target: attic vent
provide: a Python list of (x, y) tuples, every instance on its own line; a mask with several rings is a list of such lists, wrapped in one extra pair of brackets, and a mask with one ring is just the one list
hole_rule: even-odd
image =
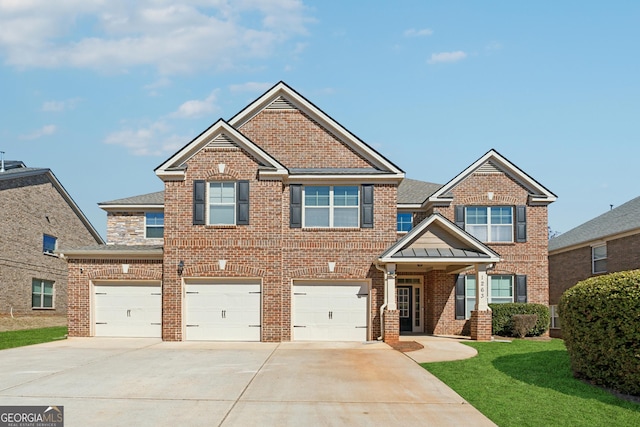
[(278, 110), (295, 110), (296, 108), (291, 102), (284, 98), (285, 97), (280, 96), (271, 103), (267, 108), (267, 109)]
[(222, 132), (221, 134), (215, 137), (208, 145), (208, 147), (231, 147), (235, 146), (235, 144), (231, 138)]
[(479, 173), (485, 173), (489, 174), (502, 173), (498, 166), (496, 166), (493, 162), (489, 161), (487, 161), (477, 169), (478, 174)]

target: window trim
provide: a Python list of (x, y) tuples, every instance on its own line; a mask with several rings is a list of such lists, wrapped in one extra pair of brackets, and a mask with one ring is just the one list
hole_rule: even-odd
[[(516, 224), (514, 207), (509, 205), (470, 205), (468, 206), (464, 206), (464, 230), (484, 243), (513, 243), (516, 241), (515, 236), (515, 230)], [(491, 230), (494, 225), (491, 222), (491, 208), (507, 208), (510, 210), (511, 222), (509, 225), (505, 224), (496, 224), (495, 226), (505, 227), (510, 226), (510, 240), (492, 240), (492, 235)], [(470, 224), (468, 210), (471, 208), (482, 208), (486, 209), (486, 214), (487, 220), (486, 224)], [(470, 230), (470, 226), (477, 227), (481, 226), (486, 227), (487, 235), (487, 240), (482, 240), (475, 236)]]
[[(31, 301), (32, 299), (31, 305), (33, 310), (55, 310), (55, 298), (56, 292), (55, 285), (55, 281), (48, 280), (44, 279), (40, 279), (32, 278), (32, 290), (31, 294), (32, 296)], [(41, 291), (38, 295), (40, 300), (40, 306), (33, 306), (34, 286), (35, 282), (40, 282), (41, 286)], [(51, 307), (44, 306), (44, 296), (48, 294), (44, 294), (45, 287), (45, 283), (51, 284)]]
[[(608, 255), (607, 246), (606, 242), (604, 243), (591, 246), (591, 254), (592, 274), (601, 274), (607, 272), (607, 263)], [(605, 255), (597, 258), (595, 252), (599, 248), (605, 248)], [(604, 270), (596, 271), (596, 263), (599, 261), (604, 261)]]
[[(57, 248), (58, 244), (57, 239), (58, 241), (57, 237), (44, 233), (43, 236), (43, 244), (42, 251), (43, 249), (43, 254), (47, 255), (51, 255), (55, 256), (55, 251)], [(46, 247), (45, 243), (46, 243), (47, 238), (49, 238), (53, 239), (53, 250), (49, 251)]]
[[(238, 190), (237, 181), (226, 181), (206, 181), (206, 192), (205, 199), (206, 213), (205, 211), (206, 219), (206, 225), (211, 226), (233, 226), (237, 225), (237, 192)], [(215, 206), (233, 206), (233, 223), (211, 223), (211, 210), (212, 204), (210, 200), (210, 196), (211, 184), (221, 184), (221, 186), (228, 183), (233, 184), (233, 203), (223, 203), (215, 204)]]
[[(145, 213), (144, 221), (145, 233), (145, 239), (162, 239), (164, 235), (164, 212), (158, 212), (148, 211), (146, 212)], [(162, 215), (162, 224), (163, 225), (159, 226), (156, 224), (149, 224), (148, 221), (148, 216), (150, 215)], [(162, 228), (162, 236), (154, 237), (149, 237), (148, 234), (148, 229), (151, 228)]]
[[(405, 234), (409, 232), (413, 227), (414, 212), (399, 212), (401, 211), (397, 212), (396, 221), (396, 229), (397, 233), (401, 233)], [(409, 215), (409, 222), (401, 222), (400, 220), (400, 216), (402, 215)], [(400, 228), (400, 224), (408, 224), (410, 229), (406, 230), (401, 230)]]
[[(516, 296), (516, 275), (504, 274), (497, 274), (495, 275), (487, 275), (488, 301), (489, 304), (511, 303), (515, 302)], [(498, 301), (494, 302), (492, 292), (493, 291), (491, 282), (493, 277), (502, 277), (500, 278), (509, 277), (511, 280), (511, 301)], [(465, 319), (470, 319), (470, 314), (474, 307), (469, 307), (469, 301), (468, 288), (469, 290), (468, 279), (471, 278), (476, 279), (475, 274), (465, 274), (464, 286), (465, 294), (464, 298), (465, 304)], [(475, 306), (475, 294), (473, 298), (474, 302), (473, 306)], [(500, 298), (504, 300), (504, 297)], [(474, 291), (475, 293), (475, 286)]]
[[(303, 185), (302, 190), (301, 211), (302, 227), (310, 229), (350, 229), (361, 228), (361, 221), (362, 209), (361, 205), (362, 197), (361, 185), (336, 185), (328, 184), (326, 185)], [(329, 204), (326, 206), (306, 206), (306, 192), (308, 188), (316, 188), (318, 187), (328, 187), (329, 191)], [(334, 189), (337, 187), (347, 187), (354, 188), (356, 191), (357, 199), (356, 204), (343, 206), (335, 205), (335, 196)], [(315, 226), (307, 225), (307, 208), (311, 209), (318, 208), (325, 208), (329, 210), (329, 224), (326, 226)], [(356, 224), (348, 226), (335, 226), (334, 223), (336, 209), (353, 209), (357, 210), (356, 219)]]

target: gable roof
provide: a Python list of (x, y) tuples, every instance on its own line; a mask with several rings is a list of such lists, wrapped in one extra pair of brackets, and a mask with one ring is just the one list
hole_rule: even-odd
[(549, 241), (549, 252), (561, 252), (578, 247), (585, 246), (600, 240), (610, 240), (610, 238), (621, 234), (636, 234), (640, 233), (640, 196), (629, 201), (558, 236)]
[[(439, 264), (448, 266), (455, 265), (465, 268), (470, 265), (480, 263), (492, 263), (500, 261), (500, 255), (438, 213), (435, 213), (426, 218), (380, 256), (378, 261), (389, 263), (414, 263)], [(433, 236), (429, 236), (429, 242), (421, 242), (420, 238), (426, 235), (429, 231), (434, 231)]]
[(261, 170), (261, 176), (266, 175), (274, 177), (280, 177), (288, 175), (287, 169), (275, 159), (222, 119), (221, 118), (162, 164), (155, 169), (156, 175), (164, 180), (183, 180), (186, 167), (186, 162), (202, 149), (211, 143), (216, 144), (229, 144), (238, 146), (252, 155), (260, 162)]
[(5, 161), (5, 171), (0, 173), (0, 181), (11, 180), (35, 176), (43, 175), (47, 178), (62, 197), (95, 240), (98, 243), (104, 243), (104, 241), (85, 215), (50, 169), (46, 168), (33, 168), (27, 167), (22, 161)]
[(271, 105), (275, 104), (280, 108), (295, 108), (302, 111), (312, 119), (328, 130), (347, 146), (374, 166), (378, 170), (400, 179), (404, 177), (404, 173), (401, 169), (370, 146), (353, 134), (324, 112), (285, 83), (281, 81), (270, 89), (229, 120), (229, 124), (235, 128), (239, 128), (253, 118), (261, 111)]
[(452, 197), (450, 193), (454, 187), (476, 171), (480, 170), (488, 172), (504, 172), (529, 191), (529, 202), (533, 204), (547, 204), (551, 203), (557, 199), (556, 195), (547, 189), (493, 149), (491, 149), (481, 157), (433, 194), (425, 201), (425, 205), (430, 204), (447, 203), (451, 201)]
[(398, 205), (412, 205), (410, 207), (418, 207), (424, 203), (426, 199), (443, 186), (439, 184), (406, 178), (401, 181), (398, 187), (397, 201)]

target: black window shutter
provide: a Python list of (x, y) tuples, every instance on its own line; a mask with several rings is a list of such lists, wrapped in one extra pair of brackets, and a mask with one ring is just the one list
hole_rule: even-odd
[(527, 303), (527, 275), (516, 275), (516, 283), (515, 302), (522, 303)]
[(464, 320), (466, 316), (465, 305), (465, 275), (458, 275), (456, 279), (455, 288), (455, 316), (456, 320)]
[(527, 240), (526, 212), (526, 206), (522, 205), (516, 207), (516, 242), (521, 243), (526, 242)]
[(373, 228), (374, 224), (374, 214), (373, 210), (374, 202), (374, 186), (370, 184), (366, 184), (361, 186), (361, 228)]
[(454, 221), (457, 226), (462, 229), (466, 228), (465, 227), (465, 215), (464, 217), (465, 210), (465, 206), (463, 205), (457, 205), (455, 206), (454, 215)]
[(241, 180), (237, 182), (237, 191), (236, 198), (237, 212), (236, 225), (249, 225), (249, 180)]
[(206, 197), (206, 182), (203, 180), (195, 180), (193, 184), (193, 225), (204, 225), (206, 221), (206, 217), (205, 213), (206, 203), (205, 199)]
[(302, 228), (302, 185), (296, 184), (290, 184), (290, 228)]

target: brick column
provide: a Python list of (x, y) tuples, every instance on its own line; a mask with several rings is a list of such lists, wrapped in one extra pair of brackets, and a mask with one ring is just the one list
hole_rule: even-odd
[(483, 311), (474, 310), (471, 312), (470, 327), (470, 331), (471, 339), (479, 341), (490, 341), (492, 336), (492, 314), (491, 310), (487, 310)]
[(384, 318), (384, 342), (389, 343), (394, 343), (399, 341), (399, 310), (385, 310), (383, 314)]

